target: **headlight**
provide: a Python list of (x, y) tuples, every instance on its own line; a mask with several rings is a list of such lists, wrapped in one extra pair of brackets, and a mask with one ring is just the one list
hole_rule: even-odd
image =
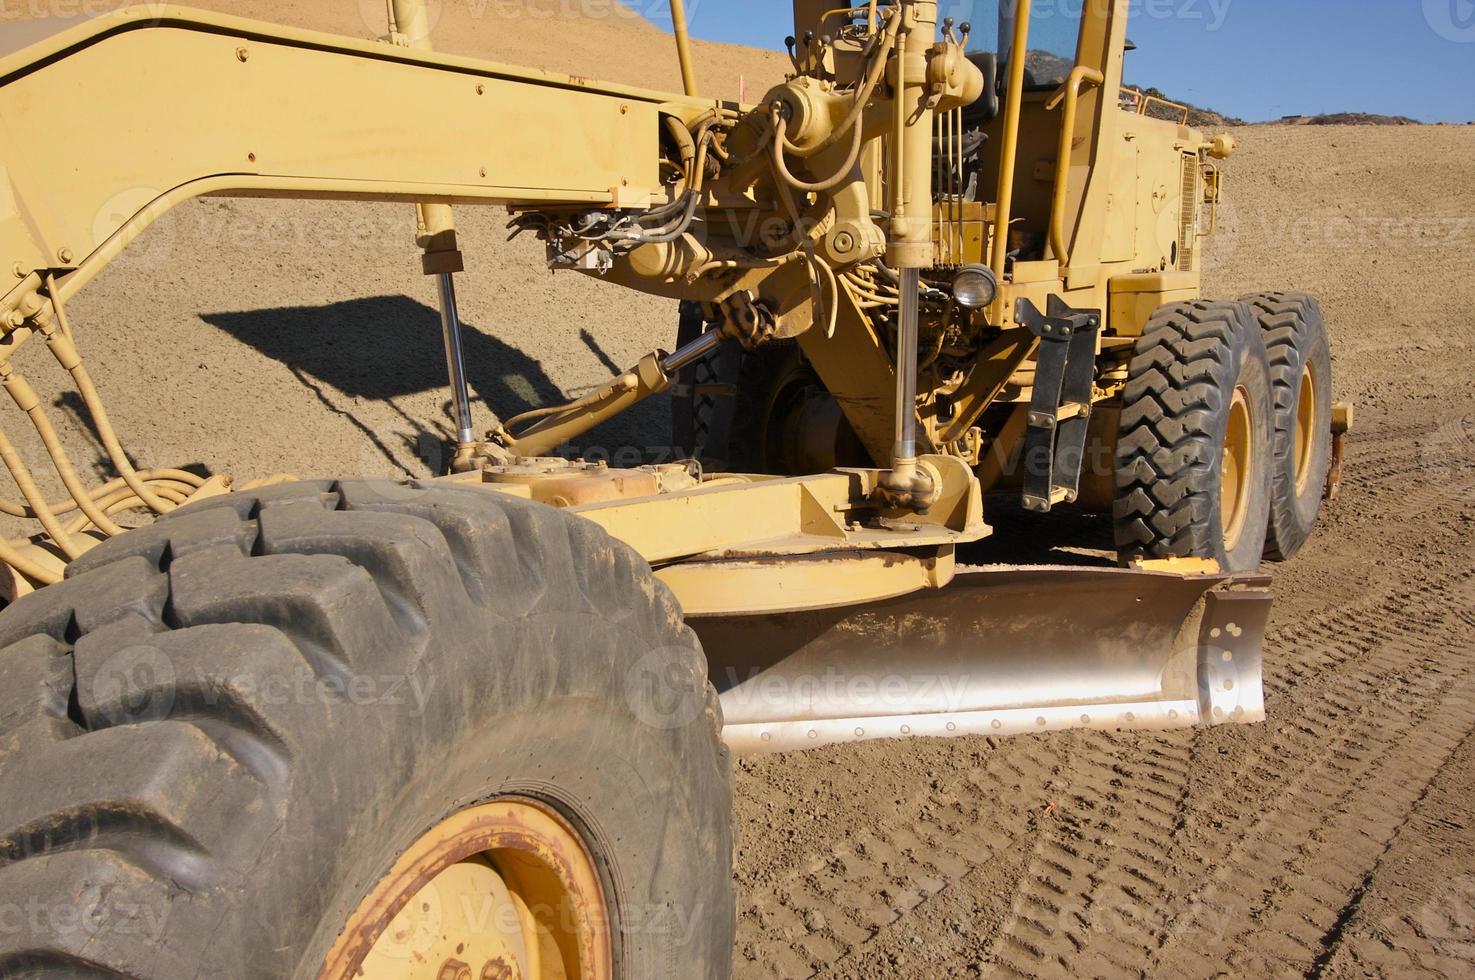
[(983, 265), (973, 264), (963, 267), (955, 276), (952, 286), (953, 296), (960, 305), (972, 311), (988, 306), (997, 296), (997, 280), (991, 268)]

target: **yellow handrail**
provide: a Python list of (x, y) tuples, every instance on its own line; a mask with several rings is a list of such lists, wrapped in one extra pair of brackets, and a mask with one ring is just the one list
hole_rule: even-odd
[(998, 185), (992, 261), (992, 270), (999, 282), (1003, 282), (1009, 245), (1009, 230), (1018, 146), (1028, 39), (1030, 26), (1032, 4), (1025, 3), (1017, 6), (1016, 18), (1010, 52), (1009, 74)]
[(670, 10), (685, 96), (696, 97), (698, 93), (691, 53), (690, 40), (684, 4), (684, 0), (670, 0)]
[(1124, 88), (1123, 93), (1132, 95), (1136, 99), (1134, 111), (1137, 115), (1146, 116), (1152, 104), (1158, 104), (1173, 110), (1180, 114), (1179, 122), (1184, 125), (1188, 124), (1191, 109), (1187, 106), (1158, 96), (1150, 95), (1138, 89)]
[(1050, 240), (1051, 247), (1063, 270), (1069, 267), (1069, 258), (1065, 244), (1066, 239), (1064, 221), (1075, 126), (1080, 94), (1086, 83), (1097, 86), (1104, 85), (1105, 77), (1101, 71), (1087, 66), (1076, 66), (1064, 84), (1046, 104), (1046, 110), (1052, 110), (1064, 102), (1053, 195)]

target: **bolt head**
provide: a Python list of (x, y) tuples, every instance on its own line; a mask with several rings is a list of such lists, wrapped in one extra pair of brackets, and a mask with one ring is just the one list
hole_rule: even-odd
[(243, 63), (249, 61), (250, 53), (246, 47), (238, 47), (236, 50), (236, 56), (238, 60)]
[(72, 251), (68, 248), (63, 247), (58, 252), (58, 260), (64, 264), (71, 264), (74, 257)]

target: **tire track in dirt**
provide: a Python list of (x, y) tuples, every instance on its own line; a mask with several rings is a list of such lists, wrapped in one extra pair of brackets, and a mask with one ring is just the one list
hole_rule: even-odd
[[(1365, 901), (1372, 892), (1379, 877), (1386, 872), (1395, 848), (1410, 833), (1427, 802), (1436, 781), (1443, 777), (1449, 761), (1475, 745), (1475, 734), (1468, 727), (1475, 724), (1475, 710), (1468, 710), (1472, 690), (1464, 692), (1467, 733), (1447, 747), (1449, 751), (1418, 796), (1404, 821), (1399, 824), (1378, 861), (1365, 877), (1354, 898), (1344, 909), (1331, 933), (1325, 938), (1323, 951), (1310, 974), (1318, 979), (1335, 971), (1340, 957), (1344, 972), (1349, 964), (1344, 962), (1360, 955), (1365, 947), (1354, 939), (1348, 943), (1348, 931), (1363, 915)], [(1454, 938), (1440, 935), (1439, 925), (1430, 928), (1429, 920), (1452, 910), (1426, 907), (1417, 914), (1423, 921), (1404, 931), (1399, 946), (1406, 954), (1421, 945), (1429, 946), (1428, 939)], [(1466, 974), (1475, 966), (1475, 949), (1469, 943), (1450, 943), (1456, 959), (1463, 961), (1462, 967), (1448, 972)], [(1455, 887), (1446, 896), (1459, 904), (1463, 899), (1459, 891), (1469, 889), (1470, 880), (1467, 876), (1463, 881), (1456, 880)], [(1394, 927), (1411, 925), (1414, 917), (1406, 916)], [(1406, 970), (1412, 963), (1406, 958), (1397, 968)], [(1385, 962), (1384, 967), (1391, 974), (1394, 965)], [(1455, 908), (1456, 917), (1467, 909)], [(1452, 932), (1457, 933), (1459, 926), (1457, 921)], [(1356, 945), (1358, 952), (1348, 953)]]
[[(1433, 638), (1455, 646), (1468, 641), (1472, 623), (1449, 591), (1470, 595), (1469, 572), (1431, 584), (1427, 590), (1405, 590), (1394, 583), (1354, 605), (1269, 637), (1268, 646), (1280, 653), (1268, 663), (1266, 681), (1272, 697), (1272, 728), (1287, 727), (1242, 761), (1255, 787), (1247, 791), (1233, 780), (1223, 782), (1205, 798), (1190, 797), (1190, 773), (1204, 738), (1185, 750), (1169, 739), (1153, 740), (1147, 754), (1174, 755), (1181, 778), (1166, 777), (1162, 785), (1174, 786), (1172, 815), (1162, 814), (1160, 788), (1122, 787), (1137, 794), (1138, 811), (1119, 828), (1127, 842), (1095, 840), (1096, 872), (1084, 876), (1063, 874), (1059, 864), (1039, 855), (1014, 902), (1015, 913), (994, 950), (994, 963), (1010, 974), (1138, 975), (1147, 956), (1165, 964), (1163, 950), (1201, 930), (1201, 921), (1212, 916), (1229, 923), (1237, 910), (1261, 915), (1265, 909), (1216, 909), (1202, 888), (1195, 895), (1181, 869), (1198, 847), (1212, 848), (1214, 840), (1197, 840), (1191, 831), (1202, 822), (1214, 828), (1211, 838), (1235, 827), (1267, 791), (1280, 793), (1282, 824), (1266, 815), (1245, 829), (1239, 845), (1224, 860), (1199, 867), (1198, 873), (1222, 873), (1242, 851), (1277, 834), (1296, 841), (1316, 828), (1293, 818), (1293, 805), (1300, 791), (1344, 781), (1340, 800), (1360, 797), (1350, 760), (1366, 758), (1358, 747), (1362, 731), (1401, 731), (1396, 722), (1436, 697), (1449, 682), (1439, 661), (1419, 655)], [(1425, 485), (1409, 494), (1409, 479), (1421, 466), (1410, 436), (1429, 434), (1428, 425), (1396, 431), (1356, 454), (1383, 464), (1360, 480), (1367, 488), (1386, 483), (1399, 486), (1404, 508), (1426, 497), (1448, 500), (1447, 488)], [(1379, 707), (1378, 694), (1412, 670), (1418, 681), (1393, 688), (1401, 697)], [(1122, 765), (1130, 767), (1144, 756), (1134, 751)], [(1052, 917), (1059, 928), (1051, 929), (1040, 919)], [(1169, 868), (1167, 880), (1151, 872)]]
[[(1437, 661), (1416, 658), (1430, 639), (1442, 639), (1452, 646), (1468, 643), (1472, 623), (1458, 613), (1460, 600), (1449, 601), (1448, 589), (1469, 593), (1468, 573), (1432, 583), (1427, 590), (1405, 591), (1393, 584), (1349, 609), (1327, 614), (1284, 635), (1271, 636), (1269, 646), (1282, 654), (1270, 660), (1267, 683), (1272, 693), (1301, 685), (1304, 689), (1275, 711), (1291, 719), (1313, 718), (1322, 700), (1331, 719), (1343, 716), (1337, 728), (1293, 719), (1289, 737), (1273, 739), (1248, 761), (1262, 788), (1275, 786), (1289, 769), (1318, 774), (1345, 767), (1337, 747), (1355, 745), (1358, 731), (1390, 727), (1392, 719), (1376, 716), (1367, 697), (1410, 668), (1438, 671)], [(1166, 909), (1183, 908), (1181, 898), (1160, 883), (1141, 876), (1127, 896), (1138, 903), (1115, 915), (1115, 934), (1098, 943), (1109, 951), (1098, 956), (1083, 936), (1066, 931), (1069, 948), (1036, 940), (1019, 942), (1014, 928), (1007, 932), (997, 961), (1010, 972), (1025, 974), (1054, 971), (1103, 975), (1140, 973), (1141, 954), (1153, 950), (1152, 927)], [(1409, 495), (1409, 477), (1421, 467), (1417, 452), (1406, 440), (1410, 435), (1430, 432), (1420, 425), (1387, 440), (1383, 468), (1362, 478), (1368, 486), (1386, 482), (1399, 486), (1403, 507), (1412, 509), (1423, 497), (1448, 502), (1447, 487), (1422, 486)], [(1175, 844), (1168, 832), (1143, 836), (1131, 850), (1166, 856)], [(1408, 684), (1394, 712), (1404, 715), (1439, 692)], [(1183, 826), (1191, 826), (1198, 814), (1216, 809), (1213, 793), (1207, 801), (1179, 796), (1180, 807), (1193, 806)], [(1072, 898), (1079, 906), (1100, 908), (1106, 896), (1099, 890), (1080, 892)], [(1187, 914), (1175, 913), (1190, 924), (1217, 910), (1189, 901)], [(1058, 877), (1047, 877), (1052, 907), (1058, 907), (1065, 892)], [(1329, 691), (1306, 683), (1312, 677), (1339, 676), (1342, 682)], [(1295, 838), (1311, 829), (1288, 820), (1283, 830)], [(1358, 667), (1356, 658), (1381, 649), (1385, 654)], [(1110, 950), (1125, 937), (1136, 942), (1133, 951)], [(1430, 624), (1445, 616), (1442, 636), (1431, 635)], [(1010, 953), (1021, 946), (1030, 956), (1023, 962)], [(1355, 797), (1359, 790), (1354, 782), (1343, 794)], [(1157, 945), (1169, 945), (1173, 934), (1166, 933)], [(1272, 829), (1273, 821), (1264, 820), (1259, 830)], [(1446, 516), (1455, 521), (1469, 516), (1465, 513)], [(1026, 893), (1020, 897), (1026, 905), (1035, 898)], [(1320, 746), (1329, 746), (1317, 756), (1310, 755)], [(1246, 833), (1246, 843), (1256, 840), (1254, 833)], [(1142, 797), (1152, 810), (1152, 795)], [(1028, 930), (1040, 933), (1036, 922)]]
[(1135, 972), (1134, 963), (1161, 923), (1155, 921), (1171, 897), (1172, 859), (1163, 844), (1178, 827), (1193, 751), (1185, 735), (1158, 738), (1108, 737), (1098, 764), (1089, 767), (1072, 795), (1072, 805), (1036, 853), (1013, 906), (1013, 914), (991, 951), (994, 964), (1002, 973), (1033, 977), (1046, 968), (1065, 970), (1072, 974), (1110, 976)]
[(1470, 651), (1471, 613), (1457, 604), (1475, 598), (1470, 571), (1418, 590), (1364, 603), (1352, 632), (1325, 621), (1311, 625), (1298, 644), (1302, 652), (1317, 651), (1300, 663), (1289, 661), (1284, 672), (1285, 699), (1272, 722), (1273, 735), (1243, 765), (1243, 782), (1225, 781), (1218, 798), (1199, 801), (1182, 841), (1186, 849), (1219, 854), (1190, 870), (1205, 883), (1180, 899), (1189, 912), (1156, 952), (1154, 970), (1191, 974), (1261, 949), (1268, 960), (1237, 965), (1249, 971), (1310, 968), (1322, 951), (1320, 945), (1434, 772), (1475, 721), (1469, 697), (1475, 654)]
[[(1250, 936), (1251, 924), (1275, 913), (1301, 880), (1287, 866), (1251, 857), (1263, 848), (1285, 859), (1317, 834), (1318, 825), (1299, 816), (1315, 803), (1345, 821), (1362, 816), (1353, 804), (1383, 777), (1382, 756), (1365, 749), (1367, 731), (1388, 737), (1387, 751), (1413, 744), (1421, 705), (1435, 704), (1454, 681), (1428, 652), (1430, 640), (1456, 647), (1472, 630), (1468, 617), (1451, 613), (1450, 591), (1470, 592), (1470, 574), (1450, 574), (1422, 589), (1406, 589), (1395, 579), (1347, 608), (1331, 611), (1272, 635), (1266, 682), (1272, 698), (1274, 735), (1234, 761), (1247, 774), (1198, 789), (1194, 773), (1205, 754), (1216, 754), (1201, 736), (1083, 735), (1087, 750), (1052, 739), (1010, 741), (968, 773), (948, 773), (898, 809), (896, 818), (858, 832), (797, 868), (766, 894), (756, 895), (740, 931), (740, 947), (765, 976), (866, 976), (878, 949), (891, 949), (941, 895), (988, 865), (1019, 864), (1012, 892), (998, 897), (1006, 917), (981, 958), (999, 975), (1139, 975), (1148, 960), (1171, 972), (1198, 956), (1202, 935)], [(1421, 497), (1447, 499), (1445, 489), (1412, 481), (1421, 464), (1414, 439), (1431, 431), (1427, 423), (1358, 446), (1352, 459), (1360, 489), (1399, 488), (1403, 507)], [(1325, 898), (1314, 919), (1334, 921), (1366, 868), (1352, 867), (1315, 887)], [(986, 802), (974, 823), (966, 813), (938, 818), (935, 803), (962, 795)], [(1256, 882), (1268, 898), (1249, 904), (1224, 901), (1225, 882)], [(1319, 955), (1320, 934), (1307, 934), (1297, 957), (1308, 965)], [(1061, 803), (1053, 816), (1040, 814), (1040, 800), (1053, 797)]]
[(1410, 817), (1404, 823), (1359, 892), (1357, 904), (1341, 922), (1334, 940), (1318, 964), (1316, 975), (1330, 977), (1392, 976), (1407, 977), (1446, 977), (1475, 975), (1475, 948), (1470, 931), (1475, 915), (1475, 841), (1469, 830), (1475, 823), (1475, 735), (1467, 735), (1420, 797)]
[[(1015, 913), (993, 949), (993, 963), (1003, 975), (1137, 976), (1145, 962), (1155, 961), (1162, 975), (1195, 974), (1208, 963), (1178, 963), (1172, 950), (1182, 944), (1197, 952), (1204, 933), (1220, 934), (1245, 917), (1254, 920), (1267, 910), (1219, 901), (1219, 881), (1255, 879), (1243, 866), (1295, 889), (1300, 879), (1279, 877), (1284, 866), (1256, 864), (1262, 848), (1275, 844), (1283, 855), (1317, 828), (1300, 817), (1307, 792), (1340, 801), (1368, 799), (1354, 763), (1371, 761), (1381, 768), (1380, 757), (1363, 747), (1364, 732), (1399, 732), (1398, 719), (1412, 719), (1402, 727), (1403, 745), (1412, 745), (1418, 706), (1436, 701), (1452, 682), (1434, 661), (1412, 662), (1407, 644), (1387, 643), (1388, 638), (1429, 617), (1432, 603), (1394, 598), (1365, 602), (1367, 619), (1383, 623), (1360, 638), (1363, 649), (1389, 648), (1359, 665), (1349, 653), (1339, 659), (1343, 674), (1330, 690), (1313, 690), (1278, 709), (1283, 717), (1315, 716), (1318, 701), (1329, 705), (1326, 722), (1299, 721), (1244, 760), (1249, 785), (1227, 783), (1204, 799), (1190, 794), (1191, 775), (1203, 738), (1189, 747), (1168, 736), (1122, 754), (1115, 769), (1130, 776), (1146, 771), (1146, 783), (1130, 778), (1103, 790), (1086, 779), (1086, 789), (1111, 805), (1124, 800), (1128, 815), (1097, 828), (1082, 849), (1070, 848), (1078, 868), (1068, 867), (1046, 848), (1037, 852), (1014, 903)], [(1419, 668), (1425, 673), (1380, 702), (1367, 698), (1395, 676)], [(1471, 625), (1464, 616), (1451, 616), (1436, 639), (1453, 640), (1468, 634)], [(1240, 829), (1239, 841), (1221, 858), (1205, 860), (1223, 835)], [(1466, 680), (1475, 662), (1467, 661), (1460, 676)], [(1194, 889), (1205, 874), (1213, 885)], [(1458, 582), (1469, 593), (1468, 576)], [(1083, 857), (1090, 870), (1079, 872)]]
[[(1050, 765), (1047, 753), (1031, 754), (1027, 746), (1022, 765), (1005, 753), (991, 753), (982, 766), (948, 773), (898, 807), (896, 818), (874, 823), (808, 859), (761, 894), (750, 895), (750, 907), (739, 920), (739, 951), (762, 976), (807, 977), (824, 972), (854, 955), (883, 930), (901, 923), (918, 907), (1006, 849), (1028, 828), (1027, 806), (1033, 774)], [(1004, 811), (1019, 814), (1011, 824), (980, 822), (969, 804), (977, 800), (999, 800)]]

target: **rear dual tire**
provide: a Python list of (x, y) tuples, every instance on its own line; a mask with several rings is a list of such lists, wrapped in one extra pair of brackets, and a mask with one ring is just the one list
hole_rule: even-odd
[[(675, 448), (684, 455), (699, 460), (711, 471), (784, 475), (800, 475), (822, 472), (841, 466), (871, 466), (871, 460), (833, 397), (825, 388), (796, 341), (772, 341), (750, 351), (731, 342), (684, 368), (672, 396), (672, 425)], [(707, 327), (698, 303), (682, 303), (678, 347), (695, 340)]]
[(1122, 559), (1202, 558), (1215, 560), (1224, 571), (1237, 572), (1257, 569), (1265, 547), (1272, 504), (1275, 419), (1268, 354), (1254, 312), (1245, 303), (1200, 301), (1168, 305), (1154, 315), (1136, 344), (1129, 367), (1117, 442), (1114, 518), (1116, 542)]
[(1330, 341), (1318, 300), (1302, 293), (1262, 293), (1242, 297), (1258, 318), (1267, 350), (1276, 422), (1273, 495), (1265, 557), (1274, 561), (1289, 559), (1302, 548), (1314, 530), (1323, 500), (1332, 454), (1332, 374)]
[[(350, 977), (365, 950), (381, 948), (390, 905), (431, 910), (398, 864), (421, 847), (483, 839), (499, 827), (505, 850), (470, 853), (453, 868), (505, 880), (504, 906), (532, 915), (527, 895), (546, 896), (555, 850), (588, 873), (582, 888), (566, 888), (571, 906), (610, 915), (602, 942), (596, 914), (570, 920), (607, 948), (610, 977), (726, 976), (734, 935), (728, 760), (702, 654), (671, 595), (639, 557), (592, 524), (538, 505), (476, 490), (325, 481), (203, 501), (102, 545), (74, 563), (69, 580), (14, 603), (0, 622), (0, 910), (13, 913), (0, 933), (0, 977)], [(504, 976), (505, 958), (471, 949), (424, 965), (428, 977), (463, 960), (468, 976)], [(479, 837), (453, 829), (458, 814), (496, 812)], [(419, 920), (428, 943), (444, 922)]]

